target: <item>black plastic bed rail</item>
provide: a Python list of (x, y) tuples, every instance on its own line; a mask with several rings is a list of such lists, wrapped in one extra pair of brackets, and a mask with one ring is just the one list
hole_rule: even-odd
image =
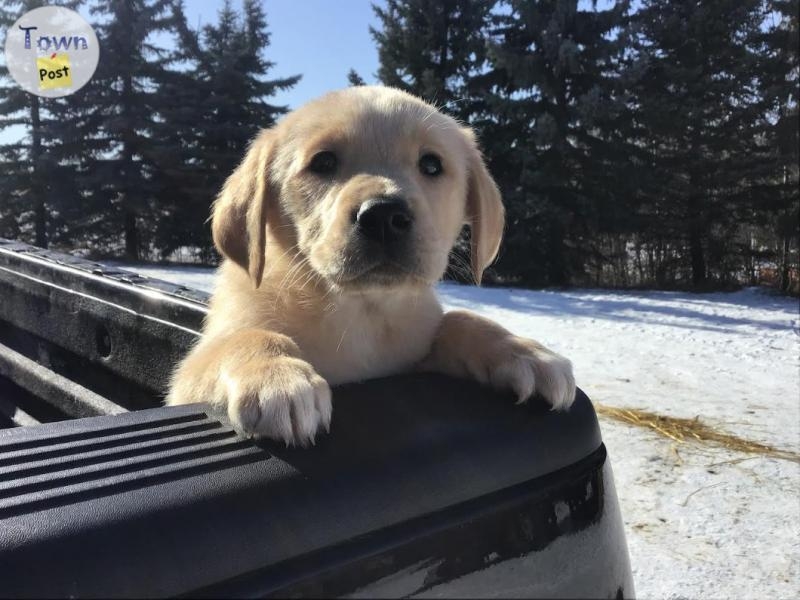
[(471, 382), (430, 375), (397, 377), (335, 388), (332, 432), (306, 451), (244, 439), (205, 404), (163, 408), (159, 404), (172, 366), (197, 336), (207, 300), (202, 293), (67, 256), (0, 240), (0, 409), (8, 427), (0, 430), (0, 597), (156, 597), (181, 595), (213, 597), (429, 596), (628, 597), (633, 593), (628, 556), (611, 473), (592, 404), (580, 391), (571, 411), (557, 414), (538, 402), (522, 407)]
[(0, 423), (23, 425), (69, 418), (92, 416), (158, 406), (172, 367), (196, 338), (206, 311), (207, 295), (201, 292), (68, 255), (0, 239)]

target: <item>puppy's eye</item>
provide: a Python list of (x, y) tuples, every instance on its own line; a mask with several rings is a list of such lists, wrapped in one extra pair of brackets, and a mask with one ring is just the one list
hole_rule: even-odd
[(323, 151), (314, 155), (308, 167), (309, 170), (317, 174), (324, 175), (332, 174), (336, 169), (338, 165), (338, 160), (335, 154), (330, 151)]
[(443, 169), (440, 158), (433, 154), (424, 154), (419, 160), (418, 164), (420, 172), (426, 176), (435, 177), (443, 173)]

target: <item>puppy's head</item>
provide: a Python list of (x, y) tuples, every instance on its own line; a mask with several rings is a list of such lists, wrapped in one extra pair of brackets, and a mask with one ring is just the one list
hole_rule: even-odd
[(342, 290), (402, 285), (430, 285), (442, 277), (452, 247), (465, 221), (471, 225), (471, 266), (476, 282), (496, 255), (502, 235), (504, 211), (498, 189), (488, 173), (471, 131), (417, 98), (395, 89), (379, 87), (354, 87), (327, 95), (286, 116), (276, 127), (262, 132), (252, 143), (242, 163), (228, 179), (215, 204), (213, 215), (213, 238), (220, 252), (247, 270), (256, 287), (260, 284), (266, 266), (272, 261), (301, 262), (331, 285)]

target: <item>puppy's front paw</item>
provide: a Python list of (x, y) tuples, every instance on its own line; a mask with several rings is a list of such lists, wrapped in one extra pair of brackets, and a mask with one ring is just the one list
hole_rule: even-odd
[(576, 389), (571, 362), (567, 359), (549, 350), (535, 341), (515, 336), (511, 336), (496, 347), (488, 369), (489, 382), (495, 387), (504, 390), (512, 390), (518, 398), (520, 403), (527, 401), (534, 393), (538, 393), (557, 410), (566, 410), (574, 401)]
[(246, 363), (222, 372), (220, 380), (226, 394), (228, 415), (235, 428), (248, 434), (282, 441), (289, 445), (305, 446), (311, 443), (320, 429), (329, 430), (332, 412), (331, 391), (326, 381), (318, 375), (310, 364), (298, 358), (279, 356), (263, 361)]

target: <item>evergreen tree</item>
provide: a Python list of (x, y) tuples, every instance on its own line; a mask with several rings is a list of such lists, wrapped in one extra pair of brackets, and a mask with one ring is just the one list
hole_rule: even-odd
[(798, 24), (799, 0), (773, 0), (767, 4), (768, 13), (766, 30), (760, 40), (763, 45), (760, 83), (762, 96), (765, 107), (765, 136), (770, 152), (772, 172), (772, 183), (764, 211), (764, 224), (775, 240), (774, 257), (778, 268), (779, 286), (782, 291), (788, 291), (791, 281), (790, 269), (800, 270), (798, 251), (800, 243), (800, 194), (798, 190), (800, 163), (800, 122), (798, 118), (798, 89), (800, 72)]
[(367, 85), (365, 81), (355, 70), (351, 68), (347, 75), (348, 82), (350, 86), (360, 86)]
[[(143, 250), (149, 250), (148, 228), (144, 225), (152, 219), (155, 208), (156, 185), (153, 158), (150, 154), (154, 119), (173, 99), (158, 93), (159, 86), (163, 83), (171, 58), (168, 52), (155, 41), (157, 34), (176, 30), (172, 0), (99, 0), (90, 10), (96, 18), (94, 27), (101, 46), (101, 59), (93, 79), (75, 95), (79, 109), (70, 127), (74, 135), (85, 140), (91, 152), (63, 158), (80, 162), (80, 184), (83, 190), (85, 208), (84, 222), (98, 243), (113, 243), (121, 238), (125, 256), (130, 260), (138, 260)], [(64, 150), (75, 149), (74, 145)]]
[(153, 124), (153, 137), (150, 152), (156, 167), (155, 175), (158, 220), (155, 225), (154, 240), (162, 258), (182, 247), (191, 247), (199, 250), (199, 256), (205, 263), (212, 258), (212, 245), (206, 222), (209, 198), (213, 191), (205, 187), (207, 174), (200, 155), (199, 142), (203, 134), (200, 125), (205, 118), (203, 102), (209, 83), (198, 76), (198, 64), (201, 58), (201, 33), (193, 30), (188, 26), (182, 0), (174, 2), (175, 24), (179, 42), (171, 54), (171, 59), (182, 67), (167, 70), (158, 88), (159, 95), (173, 100), (163, 106)]
[(47, 137), (46, 148), (47, 182), (46, 209), (48, 241), (57, 247), (73, 249), (77, 243), (91, 249), (96, 236), (95, 229), (101, 218), (91, 204), (93, 197), (81, 186), (86, 176), (86, 162), (95, 150), (96, 144), (91, 137), (83, 135), (81, 128), (76, 126), (85, 116), (87, 108), (82, 105), (83, 89), (63, 98), (41, 99), (47, 118)]
[[(10, 136), (20, 131), (19, 140), (0, 145), (0, 172), (4, 173), (0, 181), (0, 236), (20, 238), (46, 248), (49, 244), (49, 231), (52, 227), (50, 216), (63, 196), (58, 196), (62, 189), (58, 182), (69, 182), (70, 178), (63, 167), (60, 168), (50, 148), (57, 136), (54, 130), (58, 125), (58, 120), (52, 116), (52, 110), (67, 103), (65, 99), (40, 97), (26, 91), (12, 79), (5, 65), (0, 68), (0, 132), (11, 128)], [(44, 4), (38, 0), (7, 1), (0, 9), (0, 30), (8, 31), (15, 21), (24, 14)], [(62, 2), (62, 6), (76, 10), (78, 2)]]
[(381, 29), (369, 28), (377, 44), (380, 63), (378, 78), (381, 83), (407, 91), (435, 104), (451, 114), (465, 121), (469, 119), (472, 109), (467, 87), (470, 78), (482, 69), (486, 61), (485, 27), (491, 11), (497, 0), (388, 0), (385, 7), (373, 5), (373, 9), (380, 22)]
[(625, 98), (618, 85), (618, 66), (624, 52), (624, 38), (618, 31), (624, 25), (628, 2), (618, 2), (608, 9), (582, 8), (577, 0), (508, 1), (508, 10), (495, 16), (491, 50), (493, 68), (473, 82), (483, 88), (484, 109), (481, 121), (493, 171), (500, 181), (508, 209), (509, 226), (503, 255), (496, 268), (505, 275), (528, 283), (566, 285), (583, 274), (593, 254), (592, 232), (619, 226), (625, 214), (630, 194), (626, 194), (626, 177), (635, 148), (629, 147), (625, 133)]
[(675, 239), (683, 257), (687, 248), (691, 284), (704, 287), (710, 275), (723, 282), (736, 270), (736, 265), (722, 260), (738, 252), (735, 244), (740, 220), (749, 219), (763, 173), (763, 148), (760, 144), (757, 128), (761, 108), (757, 86), (759, 62), (752, 45), (763, 19), (761, 0), (729, 0), (712, 3), (678, 0), (645, 0), (635, 16), (636, 87), (637, 91), (635, 115), (647, 133), (639, 142), (653, 150), (656, 168), (651, 175), (662, 191), (651, 202), (653, 216), (661, 221), (668, 237)]
[(209, 229), (206, 223), (211, 204), (226, 178), (239, 162), (249, 142), (259, 129), (272, 126), (288, 108), (273, 104), (270, 100), (277, 92), (291, 88), (301, 76), (273, 79), (266, 78), (275, 65), (263, 56), (269, 44), (266, 16), (258, 0), (244, 0), (241, 16), (227, 0), (219, 11), (217, 24), (205, 26), (200, 35), (181, 25), (182, 59), (192, 65), (183, 73), (174, 74), (163, 82), (161, 94), (185, 100), (185, 104), (173, 103), (162, 112), (163, 118), (159, 128), (159, 163), (164, 171), (162, 196), (168, 203), (159, 222), (158, 238), (164, 254), (180, 246), (197, 246), (208, 254), (212, 248)]

